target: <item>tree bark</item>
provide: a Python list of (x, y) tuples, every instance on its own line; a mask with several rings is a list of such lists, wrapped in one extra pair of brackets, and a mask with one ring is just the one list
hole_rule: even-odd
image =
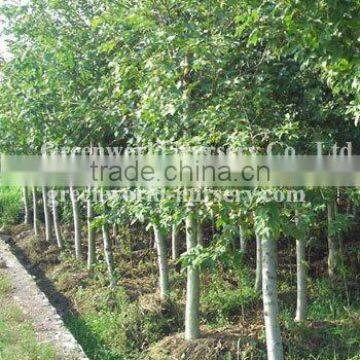
[(62, 238), (60, 232), (58, 221), (58, 215), (56, 199), (55, 193), (53, 193), (52, 198), (52, 207), (53, 221), (55, 236), (56, 241), (57, 245), (59, 248), (63, 248), (63, 243)]
[[(190, 341), (199, 338), (200, 336), (199, 318), (200, 318), (199, 312), (200, 294), (200, 276), (198, 268), (188, 267), (187, 272), (186, 298), (185, 317), (185, 339)], [(186, 219), (186, 239), (187, 251), (189, 251), (197, 245), (197, 222), (194, 216), (194, 210), (193, 206), (190, 206), (190, 212)]]
[(328, 243), (328, 274), (331, 280), (335, 277), (336, 273), (338, 251), (337, 246), (337, 240), (335, 235), (331, 233), (331, 229), (330, 229), (332, 221), (334, 221), (335, 217), (335, 207), (334, 202), (333, 200), (328, 202), (327, 206), (328, 222), (328, 233), (327, 237)]
[(178, 253), (179, 249), (178, 248), (178, 226), (175, 224), (173, 224), (172, 227), (172, 236), (171, 240), (172, 246), (172, 258), (173, 260), (177, 260), (179, 254)]
[[(114, 272), (114, 265), (113, 256), (109, 231), (109, 227), (105, 219), (102, 224), (103, 242), (104, 249), (105, 259), (107, 266), (108, 272), (110, 279), (110, 287), (114, 287), (116, 283), (115, 281)], [(101, 201), (103, 205), (104, 209), (105, 212), (106, 210), (106, 203), (104, 197), (103, 188), (101, 191)]]
[(95, 262), (95, 255), (96, 251), (95, 240), (95, 230), (92, 228), (91, 223), (93, 216), (92, 204), (91, 197), (91, 191), (89, 191), (89, 195), (87, 201), (87, 216), (88, 244), (87, 265), (88, 269), (91, 269), (92, 266)]
[(38, 215), (38, 210), (36, 192), (36, 187), (34, 187), (32, 188), (33, 206), (33, 224), (34, 232), (35, 236), (39, 236), (39, 232)]
[(307, 296), (306, 277), (306, 254), (305, 243), (304, 239), (296, 239), (296, 250), (297, 272), (297, 301), (296, 314), (295, 321), (302, 322), (306, 321)]
[(257, 232), (258, 231), (255, 231), (256, 237), (256, 270), (255, 287), (255, 291), (259, 292), (261, 290), (262, 282), (262, 252), (261, 239)]
[(23, 188), (23, 192), (24, 210), (24, 224), (29, 224), (29, 204), (28, 193), (28, 189), (25, 185)]
[(201, 220), (197, 221), (197, 227), (196, 231), (197, 237), (197, 244), (203, 246), (204, 246), (203, 235), (202, 225), (200, 221)]
[(278, 318), (279, 313), (278, 306), (277, 281), (277, 258), (276, 260), (277, 243), (275, 239), (269, 237), (263, 236), (261, 241), (262, 249), (262, 284), (263, 300), (265, 324), (267, 351), (268, 360), (283, 360), (283, 349), (282, 340)]
[(81, 259), (82, 258), (81, 247), (81, 232), (80, 227), (79, 212), (78, 207), (77, 200), (74, 187), (70, 185), (70, 194), (72, 206), (73, 214), (74, 229), (75, 247), (75, 255), (77, 259)]
[(165, 301), (169, 296), (170, 292), (169, 277), (169, 273), (167, 257), (167, 245), (166, 236), (163, 230), (158, 226), (154, 226), (154, 231), (155, 241), (157, 245), (157, 253), (159, 272), (159, 284), (160, 298)]
[(117, 239), (118, 233), (117, 225), (115, 222), (113, 225), (113, 234), (114, 242), (115, 244)]
[(239, 225), (239, 235), (240, 245), (240, 249), (244, 252), (245, 252), (247, 247), (247, 243), (243, 228), (243, 226)]
[(48, 205), (47, 192), (47, 187), (43, 186), (42, 189), (43, 209), (44, 213), (45, 229), (45, 238), (47, 242), (51, 242), (51, 223)]

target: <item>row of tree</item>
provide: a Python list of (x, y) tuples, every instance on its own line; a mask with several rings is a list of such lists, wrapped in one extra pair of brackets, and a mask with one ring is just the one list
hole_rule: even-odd
[[(87, 248), (87, 265), (90, 271), (96, 263), (96, 236), (97, 229), (102, 231), (102, 247), (109, 277), (110, 286), (116, 286), (117, 276), (113, 256), (114, 247), (117, 240), (118, 228), (130, 223), (138, 222), (144, 224), (144, 231), (151, 228), (153, 232), (154, 246), (157, 252), (158, 262), (158, 290), (161, 300), (167, 301), (171, 293), (171, 282), (169, 267), (169, 259), (180, 261), (187, 270), (185, 324), (185, 338), (190, 341), (200, 337), (200, 280), (202, 270), (211, 264), (224, 260), (233, 261), (237, 253), (246, 254), (249, 243), (256, 238), (256, 257), (254, 287), (255, 291), (262, 291), (269, 358), (280, 359), (283, 351), (278, 319), (277, 276), (277, 240), (281, 237), (291, 236), (296, 242), (297, 297), (295, 321), (307, 322), (307, 269), (306, 246), (311, 231), (319, 227), (318, 222), (326, 212), (326, 218), (320, 221), (320, 228), (327, 230), (328, 252), (327, 256), (328, 276), (334, 281), (342, 281), (347, 288), (346, 278), (345, 255), (341, 238), (353, 222), (358, 194), (350, 191), (318, 190), (307, 190), (307, 202), (280, 203), (272, 202), (264, 203), (258, 196), (250, 203), (224, 201), (217, 195), (217, 201), (197, 202), (190, 196), (179, 202), (174, 202), (174, 197), (169, 196), (177, 190), (169, 190), (161, 200), (156, 199), (156, 190), (143, 190), (139, 199), (122, 197), (123, 191), (119, 191), (89, 188), (83, 193), (84, 189), (69, 187), (68, 198), (63, 197), (63, 202), (59, 201), (58, 194), (61, 190), (51, 190), (42, 186), (42, 208), (45, 241), (55, 244), (61, 249), (71, 246), (78, 261), (84, 261), (84, 248)], [(64, 208), (71, 203), (73, 226), (73, 241), (63, 241), (60, 229), (61, 220), (65, 221), (64, 215), (58, 216), (59, 208)], [(37, 189), (32, 187), (32, 200), (33, 226), (35, 235), (40, 237), (38, 199)], [(27, 187), (24, 187), (24, 222), (29, 225), (31, 209)], [(82, 243), (85, 235), (80, 233), (84, 227), (81, 223), (85, 220), (81, 213), (86, 214), (87, 230), (87, 244)], [(211, 226), (216, 229), (210, 238), (205, 238), (203, 231)], [(186, 250), (182, 245), (180, 229), (184, 226), (186, 236)], [(219, 195), (224, 191), (218, 190)], [(274, 190), (266, 190), (270, 193)]]
[[(356, 24), (358, 5), (356, 1), (302, 2), (272, 1), (223, 1), (204, 3), (190, 0), (174, 1), (101, 0), (81, 1), (33, 0), (24, 5), (1, 5), (1, 12), (6, 19), (11, 41), (12, 60), (1, 62), (0, 105), (0, 144), (2, 152), (17, 154), (39, 154), (45, 143), (48, 149), (91, 145), (133, 147), (202, 146), (251, 148), (261, 154), (271, 142), (279, 147), (292, 146), (300, 153), (314, 153), (316, 141), (322, 141), (326, 152), (336, 143), (353, 142), (353, 152), (359, 148), (359, 129), (354, 126), (359, 116), (359, 54), (353, 48), (357, 41)], [(223, 259), (223, 247), (203, 236), (203, 227), (211, 221), (221, 232), (221, 241), (232, 242), (235, 236), (241, 237), (241, 249), (245, 250), (246, 239), (255, 236), (257, 245), (256, 288), (262, 287), (269, 359), (283, 359), (283, 354), (279, 323), (276, 284), (276, 240), (285, 234), (297, 239), (298, 298), (296, 320), (306, 320), (305, 242), (317, 216), (327, 210), (328, 270), (331, 278), (339, 275), (336, 269), (341, 261), (341, 233), (348, 226), (353, 208), (336, 210), (344, 197), (349, 205), (357, 204), (357, 191), (306, 190), (307, 204), (263, 204), (255, 198), (249, 206), (221, 201), (199, 204), (190, 200), (178, 204), (170, 197), (157, 203), (145, 197), (135, 201), (106, 198), (103, 188), (99, 202), (87, 201), (88, 237), (88, 266), (95, 262), (95, 228), (101, 228), (105, 258), (112, 286), (115, 281), (110, 229), (113, 223), (140, 221), (153, 229), (159, 264), (159, 292), (164, 300), (170, 292), (167, 233), (172, 232), (172, 257), (179, 257), (178, 230), (182, 223), (186, 228), (186, 254), (181, 258), (187, 269), (185, 336), (189, 341), (199, 337), (200, 267), (210, 259)], [(63, 246), (58, 217), (58, 204), (55, 198), (47, 195), (49, 189), (41, 188), (46, 240), (52, 242), (51, 217), (57, 246)], [(83, 258), (81, 227), (76, 189), (69, 187), (73, 219), (75, 257)], [(35, 187), (32, 192), (35, 235), (39, 233), (37, 191)], [(29, 195), (24, 188), (26, 218), (29, 222)], [(226, 246), (226, 255), (231, 254), (231, 247)]]

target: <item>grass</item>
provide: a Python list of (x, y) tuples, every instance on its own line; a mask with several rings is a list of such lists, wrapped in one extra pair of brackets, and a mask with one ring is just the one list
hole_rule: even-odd
[(17, 187), (6, 187), (2, 186), (0, 189), (0, 228), (7, 228), (14, 224), (19, 220), (21, 209), (21, 200), (22, 198), (21, 189)]
[(11, 303), (10, 298), (11, 290), (11, 286), (8, 279), (4, 274), (0, 273), (0, 301), (1, 305), (0, 310), (0, 360), (48, 360), (55, 359), (55, 354), (50, 345), (39, 344), (36, 339), (35, 332), (30, 323), (19, 308)]
[[(67, 319), (67, 324), (84, 348), (91, 359), (102, 360), (132, 360), (146, 357), (147, 349), (152, 347), (164, 337), (183, 331), (183, 309), (174, 305), (182, 302), (182, 294), (176, 291), (172, 293), (172, 304), (167, 308), (162, 308), (156, 301), (153, 294), (145, 295), (130, 303), (124, 287), (118, 286), (116, 290), (109, 290), (97, 274), (96, 278), (89, 278), (88, 282), (79, 286), (73, 298), (80, 315), (70, 315)], [(341, 288), (335, 288), (325, 277), (312, 282), (309, 289), (310, 298), (309, 305), (309, 321), (305, 324), (298, 324), (293, 321), (296, 291), (287, 278), (278, 280), (281, 289), (280, 306), (280, 314), (286, 358), (290, 360), (360, 360), (358, 349), (358, 340), (360, 336), (359, 310), (355, 295), (351, 306), (347, 307), (347, 300)], [(263, 359), (265, 355), (264, 349), (265, 337), (262, 316), (257, 316), (261, 311), (261, 295), (254, 292), (251, 272), (246, 268), (238, 274), (238, 278), (229, 282), (222, 278), (220, 273), (208, 274), (203, 283), (202, 300), (202, 322), (208, 330), (236, 326), (242, 327), (246, 338), (246, 326), (255, 325), (254, 339), (241, 354), (243, 359)]]

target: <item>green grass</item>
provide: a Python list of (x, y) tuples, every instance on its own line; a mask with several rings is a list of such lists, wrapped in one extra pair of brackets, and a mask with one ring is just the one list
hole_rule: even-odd
[[(92, 360), (130, 360), (142, 358), (147, 349), (166, 336), (183, 330), (183, 310), (172, 306), (166, 309), (155, 311), (149, 310), (148, 305), (155, 300), (151, 298), (144, 298), (147, 305), (145, 310), (139, 302), (129, 302), (126, 292), (120, 285), (116, 290), (107, 289), (106, 282), (97, 276), (90, 279), (76, 290), (74, 299), (80, 314), (68, 316), (66, 323)], [(298, 324), (294, 322), (296, 298), (296, 289), (292, 278), (279, 278), (280, 296), (280, 315), (286, 359), (291, 360), (360, 360), (358, 349), (358, 341), (360, 337), (359, 308), (356, 304), (356, 294), (353, 294), (351, 306), (347, 308), (347, 300), (342, 288), (333, 288), (331, 283), (325, 278), (314, 281), (309, 285), (309, 321), (305, 324)], [(231, 275), (232, 282), (226, 281), (219, 273), (210, 275), (202, 290), (202, 323), (210, 329), (235, 324), (240, 320), (252, 324), (257, 320), (259, 327), (263, 325), (262, 317), (255, 319), (251, 317), (251, 313), (262, 308), (261, 295), (253, 291), (253, 277), (249, 269), (245, 268)], [(265, 333), (261, 330), (251, 347), (242, 354), (243, 359), (265, 359)], [(181, 292), (172, 291), (172, 304), (181, 303)]]
[(0, 187), (0, 228), (9, 227), (17, 222), (20, 216), (22, 201), (22, 195), (20, 187)]
[(179, 328), (181, 314), (172, 302), (162, 307), (156, 297), (151, 296), (143, 300), (146, 304), (145, 308), (137, 301), (129, 302), (123, 288), (119, 286), (114, 290), (109, 289), (102, 286), (98, 287), (99, 284), (94, 283), (86, 289), (78, 288), (75, 297), (81, 315), (69, 314), (65, 320), (66, 324), (83, 347), (90, 358), (98, 360), (134, 360), (140, 358), (141, 350), (158, 341), (174, 330)]
[(9, 300), (9, 296), (11, 292), (11, 286), (8, 279), (5, 275), (0, 273), (0, 301), (1, 305), (0, 310), (0, 360), (48, 360), (55, 359), (55, 353), (50, 345), (39, 344), (36, 339), (34, 330), (19, 308), (11, 303)]

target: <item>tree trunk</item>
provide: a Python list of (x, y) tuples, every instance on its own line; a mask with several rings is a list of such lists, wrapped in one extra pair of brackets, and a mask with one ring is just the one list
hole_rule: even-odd
[(87, 220), (88, 240), (88, 247), (87, 262), (87, 266), (89, 270), (95, 262), (95, 255), (96, 251), (95, 242), (95, 230), (92, 228), (91, 223), (93, 215), (91, 197), (91, 191), (89, 191), (89, 195), (87, 201)]
[(247, 243), (244, 232), (243, 228), (244, 227), (240, 225), (239, 228), (239, 233), (240, 245), (240, 249), (244, 252), (246, 251)]
[[(342, 234), (338, 234), (336, 237), (338, 251), (337, 252), (338, 258), (337, 260), (341, 262), (342, 264), (344, 252), (344, 245), (343, 238)], [(334, 203), (334, 211), (335, 219), (337, 218), (338, 214), (338, 206), (336, 200)]]
[(43, 208), (44, 213), (45, 229), (45, 238), (47, 242), (51, 242), (51, 223), (49, 211), (48, 206), (47, 191), (47, 187), (43, 186), (42, 188)]
[(54, 192), (51, 201), (52, 199), (52, 205), (53, 221), (55, 236), (57, 245), (59, 248), (63, 248), (63, 244), (60, 232), (58, 221), (58, 216), (56, 198), (56, 197)]
[(331, 226), (331, 222), (334, 221), (335, 217), (335, 210), (334, 201), (329, 201), (327, 205), (328, 221), (328, 233), (327, 237), (328, 243), (328, 274), (331, 279), (335, 278), (336, 273), (337, 257), (338, 256), (337, 251), (337, 241), (336, 236), (332, 233), (330, 228)]
[(157, 253), (159, 272), (159, 283), (160, 297), (162, 300), (166, 300), (170, 293), (169, 278), (169, 274), (167, 256), (167, 245), (166, 236), (163, 231), (159, 226), (154, 226), (154, 231), (155, 241), (157, 245)]
[(216, 231), (215, 220), (214, 215), (214, 211), (212, 210), (210, 210), (211, 222), (211, 228), (212, 234), (212, 238), (214, 238)]
[(28, 193), (28, 189), (25, 185), (23, 188), (23, 192), (24, 208), (24, 224), (29, 224), (29, 208)]
[(178, 226), (174, 224), (172, 226), (172, 258), (173, 260), (177, 260), (178, 256), (178, 250), (179, 252), (178, 245)]
[[(190, 341), (196, 339), (200, 337), (199, 318), (200, 286), (200, 276), (198, 268), (188, 267), (187, 272), (186, 298), (185, 319), (185, 339)], [(186, 239), (187, 251), (189, 251), (197, 245), (197, 224), (196, 220), (194, 216), (194, 211), (193, 207), (190, 207), (190, 212), (186, 219)]]
[(75, 255), (77, 259), (81, 259), (82, 258), (81, 249), (81, 234), (79, 216), (79, 212), (78, 207), (77, 200), (74, 187), (70, 185), (70, 194), (72, 206), (73, 214), (74, 229), (75, 245)]
[(39, 232), (38, 215), (38, 210), (36, 194), (36, 187), (33, 187), (32, 191), (33, 203), (33, 224), (34, 232), (35, 236), (39, 236)]
[(118, 232), (117, 225), (115, 222), (113, 225), (113, 234), (114, 242), (115, 244), (118, 236)]
[(203, 246), (204, 246), (203, 236), (202, 225), (200, 221), (201, 220), (197, 221), (197, 227), (196, 231), (197, 237), (197, 244)]
[(261, 290), (262, 282), (262, 252), (261, 239), (257, 232), (258, 231), (255, 231), (256, 237), (256, 270), (255, 287), (255, 291), (259, 292)]
[(262, 249), (262, 284), (263, 300), (265, 324), (266, 338), (268, 360), (283, 360), (283, 348), (278, 316), (279, 311), (278, 308), (277, 279), (277, 258), (276, 260), (277, 243), (275, 239), (263, 236), (261, 241)]
[(305, 243), (304, 239), (296, 239), (296, 250), (297, 272), (297, 301), (296, 314), (295, 321), (302, 322), (306, 321), (306, 305), (307, 299), (306, 292), (307, 294), (306, 281), (306, 256)]
[[(108, 272), (110, 279), (110, 287), (114, 287), (116, 283), (115, 281), (114, 274), (114, 265), (113, 256), (109, 231), (109, 227), (105, 219), (102, 224), (103, 242), (104, 249), (105, 259), (107, 266)], [(103, 205), (104, 209), (105, 213), (106, 211), (106, 203), (104, 199), (103, 189), (101, 189), (101, 201)]]

